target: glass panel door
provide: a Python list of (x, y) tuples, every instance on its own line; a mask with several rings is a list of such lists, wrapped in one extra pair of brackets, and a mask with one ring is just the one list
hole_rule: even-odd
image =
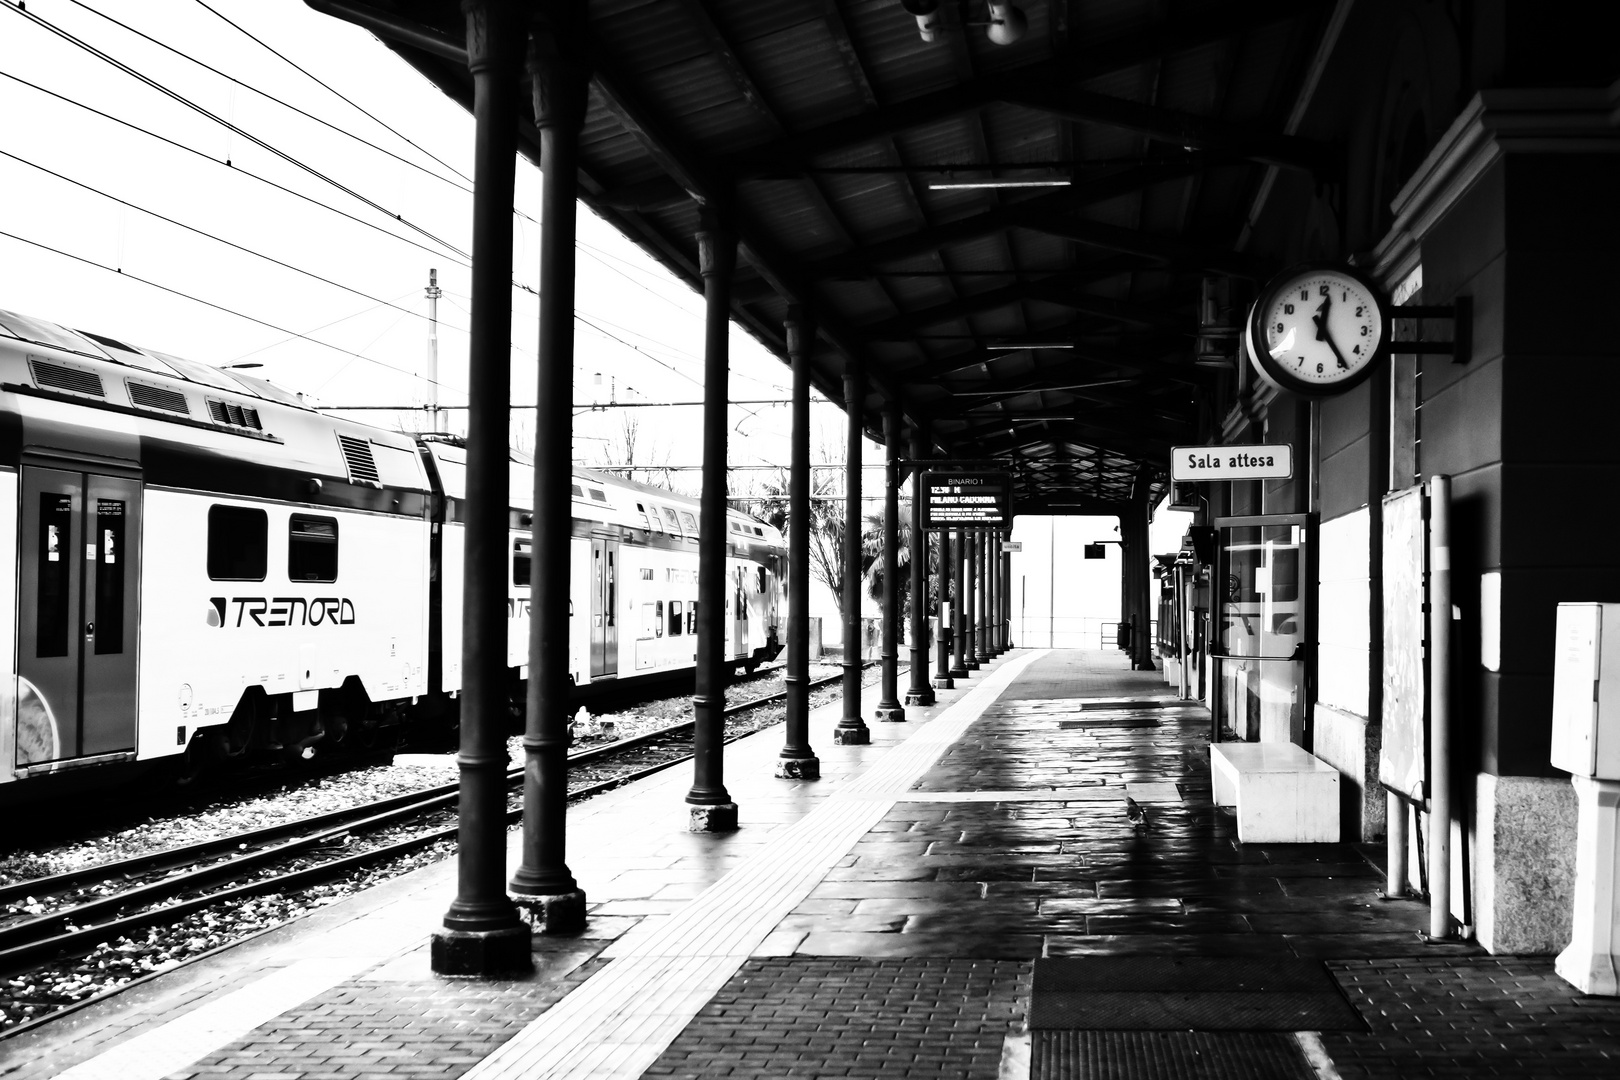
[(1220, 547), (1214, 598), (1214, 652), (1219, 668), (1217, 712), (1221, 739), (1304, 744), (1315, 655), (1315, 632), (1310, 603), (1314, 577), (1312, 558), (1313, 520), (1307, 515), (1272, 515), (1255, 517), (1216, 519)]

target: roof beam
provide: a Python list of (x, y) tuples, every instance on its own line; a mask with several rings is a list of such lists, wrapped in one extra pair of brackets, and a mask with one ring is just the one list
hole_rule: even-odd
[(1214, 151), (1236, 159), (1306, 171), (1320, 177), (1335, 176), (1340, 166), (1326, 146), (1300, 137), (1253, 130), (1206, 117), (1059, 85), (1047, 76), (1008, 80), (998, 99), (1076, 122), (1094, 123), (1129, 131), (1154, 140), (1192, 149)]
[[(1099, 366), (1130, 373), (1151, 375), (1162, 380), (1171, 380), (1201, 387), (1207, 380), (1206, 370), (1165, 360), (1161, 352), (1105, 353), (1077, 349), (1061, 351), (1066, 362), (1042, 369), (1044, 376), (1070, 370), (1090, 375), (1098, 373), (1092, 368)], [(903, 382), (936, 384), (940, 379), (955, 372), (983, 366), (1008, 355), (1014, 350), (975, 349), (936, 359), (898, 371), (895, 377)]]
[[(1325, 6), (1330, 0), (1227, 0), (1184, 13), (1162, 24), (1073, 51), (1057, 61), (1031, 66), (1015, 73), (1020, 76), (1038, 75), (1070, 85), (1104, 74), (1222, 40)], [(1002, 74), (974, 78), (946, 89), (827, 124), (735, 155), (729, 162), (729, 171), (740, 173), (800, 168), (817, 155), (928, 124), (1002, 100), (1002, 94), (1018, 89)]]
[(933, 253), (945, 245), (979, 238), (1015, 225), (1026, 215), (1079, 207), (1139, 191), (1154, 184), (1193, 175), (1198, 167), (1196, 162), (1188, 159), (1145, 164), (1113, 170), (1067, 189), (1034, 197), (856, 249), (808, 265), (807, 272), (812, 279), (858, 274), (867, 266)]

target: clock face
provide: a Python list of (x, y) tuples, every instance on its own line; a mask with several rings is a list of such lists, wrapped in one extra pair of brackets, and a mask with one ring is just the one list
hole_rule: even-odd
[(1247, 333), (1251, 358), (1263, 378), (1282, 389), (1308, 396), (1320, 396), (1343, 392), (1370, 375), (1374, 362), (1382, 358), (1387, 345), (1387, 322), (1377, 289), (1345, 269), (1330, 267), (1307, 267), (1285, 273), (1269, 283), (1252, 310)]

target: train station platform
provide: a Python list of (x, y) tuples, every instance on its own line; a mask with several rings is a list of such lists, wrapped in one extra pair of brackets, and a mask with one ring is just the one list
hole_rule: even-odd
[(837, 705), (812, 715), (820, 782), (775, 780), (780, 728), (729, 745), (725, 781), (740, 809), (741, 830), (725, 836), (686, 833), (688, 769), (674, 769), (570, 809), (569, 863), (589, 898), (590, 924), (580, 937), (535, 939), (535, 975), (507, 983), (440, 979), (429, 973), (428, 940), (454, 893), (453, 863), (426, 868), (198, 963), (169, 972), (0, 1044), (3, 1080), (345, 1080), (349, 1078), (826, 1077), (1097, 1078), (1523, 1076), (1612, 1076), (1620, 1064), (1620, 1001), (1583, 996), (1554, 975), (1551, 957), (1492, 957), (1469, 943), (1424, 941), (1427, 911), (1417, 900), (1381, 900), (1380, 851), (1353, 844), (1240, 844), (1232, 817), (1211, 803), (1207, 713), (1116, 653), (1017, 650), (992, 661), (903, 723), (872, 724), (872, 746), (834, 746)]

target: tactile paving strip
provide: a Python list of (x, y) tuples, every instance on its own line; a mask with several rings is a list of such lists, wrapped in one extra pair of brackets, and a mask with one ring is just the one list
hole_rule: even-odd
[(1316, 1074), (1292, 1037), (1280, 1034), (1175, 1032), (1039, 1031), (1032, 1034), (1030, 1080), (1315, 1080)]

